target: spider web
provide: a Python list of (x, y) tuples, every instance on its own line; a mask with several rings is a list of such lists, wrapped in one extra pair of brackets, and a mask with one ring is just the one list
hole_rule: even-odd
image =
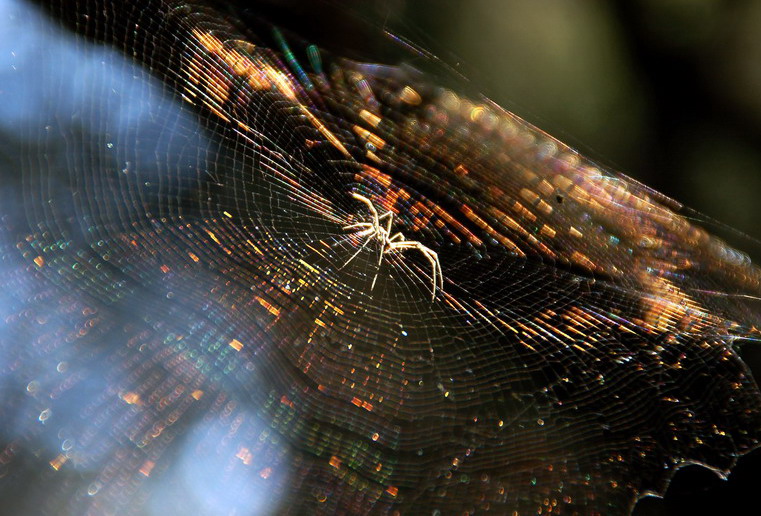
[[(747, 258), (680, 214), (681, 205), (620, 174), (606, 170), (486, 99), (468, 95), (411, 67), (346, 57), (317, 47), (246, 9), (237, 11), (211, 2), (153, 2), (141, 4), (42, 2), (56, 23), (14, 2), (8, 8), (41, 27), (38, 35), (16, 28), (16, 70), (36, 79), (15, 93), (21, 115), (4, 117), (10, 157), (3, 174), (2, 231), (2, 440), (0, 489), (19, 513), (183, 513), (451, 513), (468, 511), (626, 513), (644, 493), (663, 493), (676, 468), (697, 462), (723, 473), (758, 443), (761, 402), (756, 384), (736, 352), (736, 342), (757, 339), (758, 315), (749, 300), (758, 295), (761, 275)], [(445, 286), (431, 301), (432, 266), (419, 249), (385, 253), (379, 267), (380, 241), (342, 228), (371, 220), (368, 209), (351, 194), (366, 196), (380, 213), (393, 212), (393, 229), (439, 256)]]

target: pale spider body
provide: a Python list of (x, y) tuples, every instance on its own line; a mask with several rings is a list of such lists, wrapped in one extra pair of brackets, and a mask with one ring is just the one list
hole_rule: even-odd
[[(380, 215), (371, 200), (357, 193), (352, 193), (352, 197), (366, 205), (371, 213), (371, 221), (352, 224), (344, 227), (344, 230), (362, 229), (356, 234), (356, 238), (366, 238), (365, 242), (358, 249), (347, 261), (342, 268), (349, 264), (371, 241), (375, 240), (381, 243), (377, 265), (378, 267), (371, 285), (371, 291), (375, 286), (384, 255), (409, 249), (417, 250), (428, 260), (431, 266), (432, 300), (435, 300), (437, 289), (443, 292), (443, 275), (437, 253), (417, 241), (407, 240), (401, 232), (391, 235), (391, 229), (393, 222), (393, 211), (388, 211)], [(385, 223), (381, 226), (381, 221), (385, 219)]]

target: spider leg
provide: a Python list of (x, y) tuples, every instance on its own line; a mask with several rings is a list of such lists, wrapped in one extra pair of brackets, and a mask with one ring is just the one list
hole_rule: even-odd
[[(392, 241), (389, 238), (389, 251), (393, 250), (416, 249), (424, 255), (431, 265), (432, 298), (432, 302), (435, 301), (436, 293), (437, 288), (443, 292), (443, 275), (437, 253), (428, 248), (419, 242), (403, 240), (399, 241)], [(403, 237), (398, 237), (399, 233), (393, 237), (395, 240)]]
[(377, 280), (379, 274), (380, 268), (376, 269), (376, 272), (373, 279), (371, 286), (371, 291), (373, 290)]
[(443, 275), (439, 259), (437, 253), (428, 248), (423, 246), (424, 250), (421, 249), (432, 264), (434, 277), (437, 281), (433, 284), (439, 284), (439, 289), (443, 291)]
[[(372, 222), (364, 222), (347, 225), (342, 229), (347, 230), (361, 228), (366, 228), (357, 235), (359, 237), (368, 237), (362, 245), (341, 267), (340, 270), (347, 265), (369, 244), (373, 237), (379, 237), (382, 230), (380, 226), (379, 219), (388, 216), (387, 214), (380, 216), (377, 211), (371, 200), (366, 197), (356, 193), (350, 194), (354, 199), (359, 201), (366, 205), (371, 213), (372, 218)], [(374, 278), (373, 285), (376, 282)]]
[(437, 253), (429, 249), (427, 249), (426, 255), (432, 263), (432, 272), (433, 292), (433, 296), (432, 300), (435, 300), (436, 290), (436, 286), (438, 282), (440, 292), (443, 292), (444, 288), (443, 283), (443, 275), (439, 259)]
[(371, 223), (364, 222), (360, 223), (357, 223), (342, 227), (343, 230), (347, 230), (359, 228), (363, 227), (368, 228), (373, 226), (373, 224)]
[(371, 291), (373, 290), (377, 280), (380, 270), (380, 265), (381, 267), (383, 257), (385, 253), (386, 252), (384, 248), (386, 244), (384, 242), (384, 244), (380, 249), (379, 256), (377, 264), (376, 272), (374, 276), (373, 280), (371, 284)]
[(372, 215), (373, 223), (375, 225), (379, 225), (379, 215), (371, 200), (361, 195), (356, 193), (351, 193), (352, 197), (357, 200), (361, 202), (367, 206)]
[(385, 230), (385, 234), (384, 235), (385, 239), (388, 239), (388, 237), (391, 233), (391, 228), (393, 221), (393, 214), (390, 210), (383, 216), (388, 215), (388, 219)]
[[(379, 255), (378, 266), (379, 268), (382, 261), (383, 254), (387, 252), (389, 240), (388, 236), (390, 235), (391, 228), (393, 221), (393, 212), (388, 211), (379, 218), (379, 233), (379, 237), (382, 241), (381, 249)], [(380, 219), (385, 217), (388, 219), (385, 228), (380, 228)]]
[(440, 286), (440, 289), (443, 293), (444, 289), (444, 281), (442, 268), (437, 253), (434, 253), (435, 256), (436, 266), (437, 264), (439, 282)]
[(437, 256), (435, 259), (433, 255), (434, 252), (422, 245), (416, 242), (414, 248), (420, 251), (424, 255), (431, 265), (432, 296), (432, 302), (435, 301), (436, 292), (437, 286), (438, 271)]

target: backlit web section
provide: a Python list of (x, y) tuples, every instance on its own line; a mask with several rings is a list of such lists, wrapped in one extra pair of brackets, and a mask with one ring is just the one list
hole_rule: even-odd
[[(254, 17), (200, 2), (155, 2), (141, 4), (45, 2), (46, 15), (14, 1), (9, 7), (33, 19), (43, 36), (20, 51), (16, 68), (39, 84), (14, 94), (41, 109), (2, 129), (24, 147), (3, 172), (1, 338), (3, 380), (0, 489), (17, 513), (369, 513), (626, 513), (643, 493), (663, 493), (676, 467), (697, 462), (725, 472), (758, 442), (761, 402), (756, 384), (734, 350), (735, 341), (755, 339), (757, 316), (738, 294), (759, 295), (760, 273), (746, 258), (679, 214), (679, 205), (626, 177), (603, 169), (486, 99), (471, 99), (408, 67), (348, 60)], [(399, 232), (425, 249), (388, 250), (382, 237)], [(391, 232), (360, 234), (373, 223), (372, 205)], [(439, 258), (442, 283), (438, 289), (429, 256)]]

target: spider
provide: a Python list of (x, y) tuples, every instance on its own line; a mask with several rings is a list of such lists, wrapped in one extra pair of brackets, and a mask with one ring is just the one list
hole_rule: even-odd
[[(418, 250), (431, 263), (432, 301), (435, 300), (437, 288), (443, 292), (443, 275), (437, 253), (419, 242), (405, 239), (401, 231), (391, 236), (391, 228), (393, 221), (393, 212), (389, 211), (380, 215), (370, 199), (359, 194), (351, 193), (352, 197), (366, 205), (372, 216), (371, 222), (360, 222), (343, 227), (343, 230), (362, 229), (355, 235), (359, 238), (366, 238), (365, 242), (347, 261), (341, 268), (349, 264), (373, 239), (377, 239), (381, 244), (381, 248), (377, 264), (379, 269), (385, 254), (410, 249)], [(370, 289), (374, 288), (378, 275), (377, 270)], [(385, 226), (380, 225), (382, 219), (387, 219)]]

